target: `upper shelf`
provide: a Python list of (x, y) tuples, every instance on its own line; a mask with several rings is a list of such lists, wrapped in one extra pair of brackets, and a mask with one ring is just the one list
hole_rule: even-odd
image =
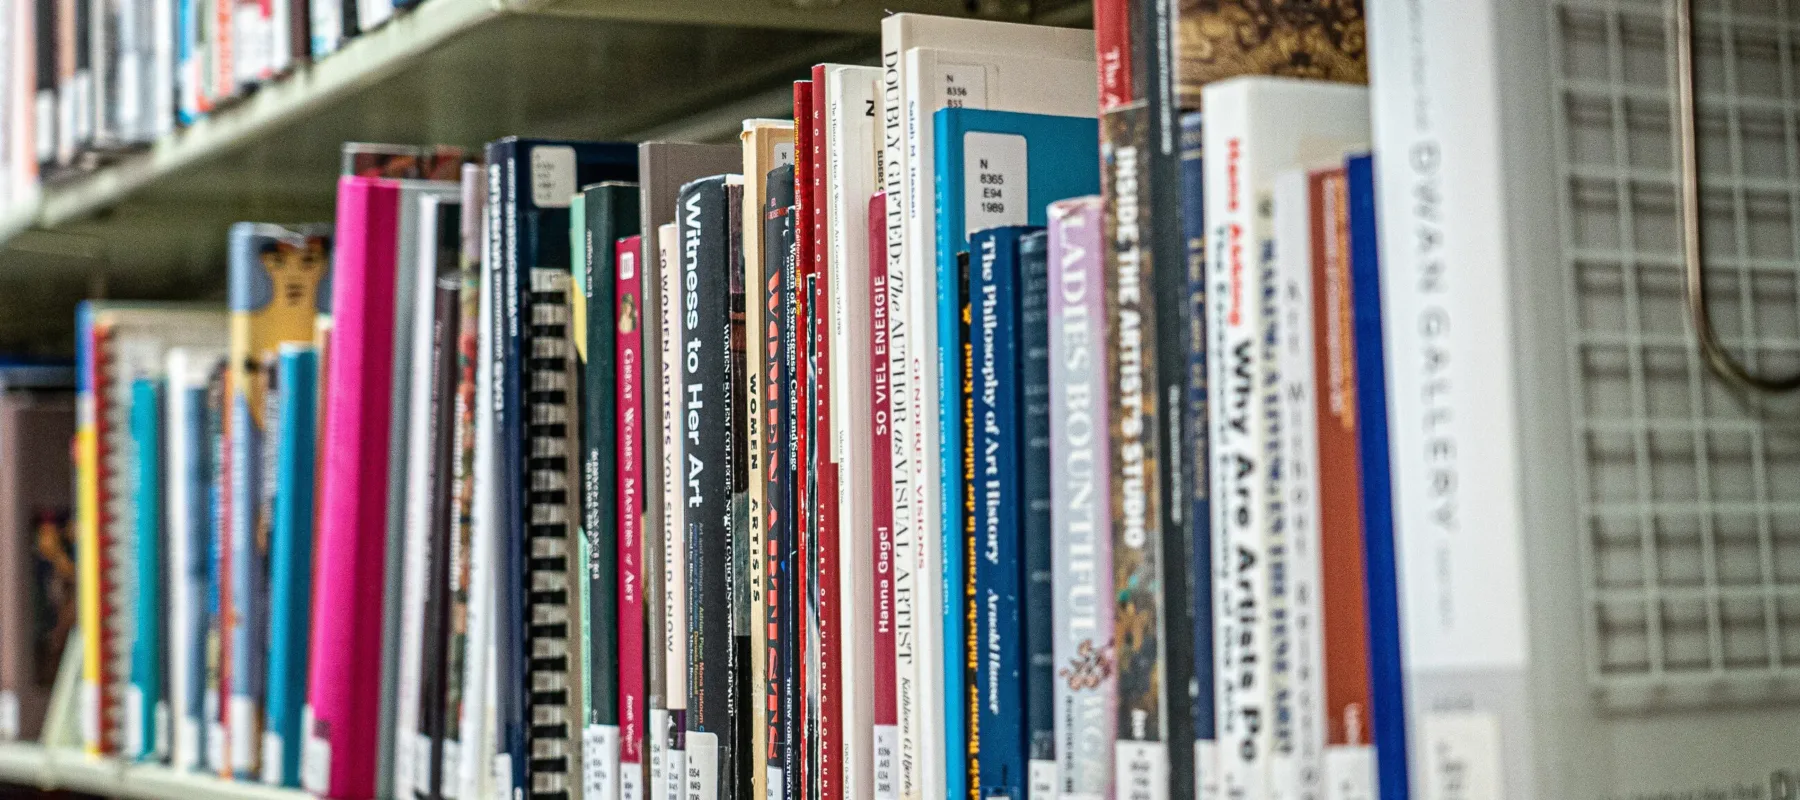
[[(472, 147), (508, 134), (630, 140), (652, 136), (720, 139), (733, 135), (743, 117), (789, 114), (787, 81), (805, 77), (807, 66), (823, 61), (868, 62), (876, 56), (880, 17), (893, 10), (965, 15), (964, 0), (429, 0), (346, 44), (340, 51), (260, 88), (244, 99), (103, 168), (52, 184), (0, 217), (0, 280), (41, 277), (176, 280), (211, 280), (222, 264), (225, 225), (243, 219), (297, 222), (331, 217), (339, 147), (346, 140), (457, 144)], [(1022, 16), (1028, 6), (1013, 2), (1002, 7)]]

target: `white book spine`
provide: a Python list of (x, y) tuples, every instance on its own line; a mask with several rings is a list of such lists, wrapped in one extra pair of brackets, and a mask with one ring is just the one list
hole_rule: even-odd
[[(492, 760), (492, 738), (488, 712), (494, 700), (492, 667), (495, 564), (500, 555), (497, 531), (496, 438), (493, 392), (494, 381), (492, 336), (479, 336), (475, 369), (474, 460), (474, 488), (471, 506), (470, 596), (467, 608), (467, 638), (463, 680), (464, 689), (462, 705), (457, 710), (461, 735), (456, 780), (461, 785), (460, 796), (468, 800), (488, 797), (488, 767)], [(495, 299), (493, 287), (483, 280), (479, 290), (477, 331), (492, 331)]]
[(1278, 175), (1273, 188), (1274, 242), (1279, 313), (1282, 438), (1288, 577), (1286, 637), (1277, 636), (1277, 648), (1285, 640), (1290, 664), (1287, 686), (1290, 712), (1286, 747), (1278, 741), (1273, 779), (1287, 787), (1286, 796), (1303, 800), (1320, 800), (1323, 789), (1324, 708), (1323, 613), (1319, 477), (1313, 318), (1313, 251), (1308, 174), (1295, 169)]
[(869, 352), (870, 330), (867, 214), (878, 176), (871, 158), (877, 137), (875, 108), (881, 71), (876, 67), (834, 66), (827, 68), (826, 91), (830, 245), (831, 348), (832, 458), (838, 463), (839, 568), (842, 650), (843, 791), (847, 797), (873, 797), (875, 755), (873, 661), (875, 583), (870, 500), (873, 492), (868, 456), (873, 440)]
[(683, 441), (679, 408), (681, 396), (676, 366), (682, 362), (680, 285), (675, 224), (670, 223), (657, 230), (660, 264), (662, 322), (661, 353), (663, 464), (664, 564), (666, 668), (665, 703), (669, 717), (667, 730), (656, 732), (669, 737), (665, 767), (672, 789), (679, 791), (687, 766), (676, 743), (684, 740), (687, 695), (687, 595), (685, 539), (685, 506), (681, 499)]
[(148, 133), (151, 139), (173, 132), (175, 125), (176, 87), (176, 40), (174, 0), (151, 0), (151, 25), (152, 47), (148, 105)]
[(1526, 679), (1531, 654), (1527, 637), (1518, 364), (1513, 317), (1520, 304), (1511, 281), (1524, 278), (1508, 235), (1508, 176), (1502, 165), (1502, 74), (1498, 36), (1503, 4), (1469, 1), (1419, 4), (1381, 0), (1369, 4), (1369, 26), (1378, 38), (1370, 48), (1375, 130), (1383, 333), (1387, 369), (1394, 548), (1398, 574), (1413, 797), (1434, 800), (1458, 797), (1533, 800), (1544, 787), (1533, 779), (1532, 701)]
[(898, 788), (902, 800), (918, 800), (925, 791), (922, 759), (922, 699), (919, 692), (919, 661), (916, 650), (919, 633), (915, 622), (921, 615), (937, 611), (916, 600), (919, 559), (916, 552), (917, 526), (913, 513), (913, 409), (915, 402), (911, 369), (912, 327), (906, 316), (913, 284), (905, 270), (905, 107), (901, 74), (903, 54), (899, 48), (900, 19), (891, 17), (883, 21), (882, 102), (883, 181), (886, 194), (886, 260), (888, 272), (891, 461), (896, 650), (895, 674), (899, 729)]
[(188, 580), (187, 567), (195, 543), (191, 539), (193, 511), (190, 507), (187, 480), (193, 446), (187, 425), (189, 377), (193, 360), (186, 348), (175, 348), (169, 353), (167, 364), (165, 473), (168, 481), (165, 496), (168, 577), (167, 590), (169, 616), (167, 658), (169, 694), (174, 703), (175, 746), (172, 755), (172, 765), (178, 770), (192, 770), (198, 765), (199, 721), (185, 713), (196, 688), (190, 684), (191, 651), (188, 645), (195, 633), (187, 613), (193, 589)]

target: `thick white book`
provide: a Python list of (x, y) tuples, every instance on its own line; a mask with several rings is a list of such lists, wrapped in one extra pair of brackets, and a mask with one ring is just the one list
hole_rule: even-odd
[(1290, 780), (1273, 766), (1278, 744), (1292, 745), (1292, 728), (1276, 722), (1291, 701), (1292, 661), (1277, 656), (1291, 635), (1286, 614), (1294, 584), (1281, 578), (1291, 570), (1282, 469), (1282, 400), (1278, 245), (1271, 199), (1278, 173), (1313, 163), (1339, 160), (1368, 142), (1368, 92), (1361, 87), (1279, 78), (1247, 77), (1213, 83), (1205, 87), (1205, 209), (1208, 228), (1208, 386), (1216, 399), (1210, 424), (1214, 546), (1215, 673), (1222, 796), (1292, 798)]
[[(979, 75), (988, 109), (1093, 115), (1097, 105), (1092, 31), (900, 13), (882, 22), (883, 181), (888, 203), (889, 358), (891, 363), (895, 558), (906, 561), (911, 571), (897, 569), (895, 592), (898, 700), (900, 709), (900, 795), (906, 798), (965, 795), (960, 697), (949, 698), (956, 708), (946, 707), (945, 676), (960, 676), (963, 665), (946, 663), (944, 620), (955, 618), (944, 591), (944, 472), (939, 431), (940, 361), (959, 356), (937, 352), (938, 283), (936, 279), (931, 151), (918, 149), (931, 130), (931, 114), (948, 103), (941, 73), (925, 78), (913, 49), (938, 49), (938, 65), (969, 65), (958, 73), (967, 80)], [(1055, 61), (1087, 63), (1078, 76), (1059, 81)], [(998, 68), (987, 53), (1041, 59), (1046, 63), (1011, 61), (1015, 68)], [(1051, 95), (1068, 103), (1053, 109), (1031, 104)]]
[(874, 797), (877, 737), (893, 737), (892, 725), (874, 730), (874, 589), (875, 585), (871, 506), (873, 491), (869, 454), (873, 441), (870, 354), (871, 316), (867, 300), (869, 281), (869, 199), (879, 190), (876, 158), (878, 135), (876, 109), (882, 72), (877, 67), (828, 65), (825, 71), (825, 144), (829, 225), (830, 377), (828, 396), (831, 405), (830, 458), (838, 466), (839, 593), (842, 715), (843, 773), (840, 784), (845, 797)]

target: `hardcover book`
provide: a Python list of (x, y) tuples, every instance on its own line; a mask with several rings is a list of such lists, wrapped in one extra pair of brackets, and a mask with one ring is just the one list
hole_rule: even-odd
[(647, 675), (645, 587), (651, 576), (645, 571), (644, 526), (647, 517), (644, 450), (647, 432), (642, 383), (644, 363), (642, 285), (642, 236), (636, 234), (615, 240), (615, 314), (599, 322), (615, 326), (615, 379), (617, 390), (614, 425), (618, 466), (617, 493), (617, 562), (620, 568), (616, 595), (618, 672), (619, 766), (619, 800), (644, 800), (646, 785), (646, 705)]
[(274, 446), (274, 496), (270, 542), (268, 674), (266, 713), (261, 758), (261, 779), (265, 784), (295, 788), (300, 786), (300, 756), (305, 733), (300, 725), (305, 698), (311, 619), (318, 436), (320, 432), (316, 350), (308, 343), (284, 343), (278, 348), (272, 405), (280, 408)]
[(231, 606), (227, 625), (232, 659), (228, 743), (231, 774), (255, 780), (262, 746), (269, 614), (266, 605), (273, 509), (265, 502), (265, 449), (272, 446), (274, 430), (266, 416), (269, 392), (266, 382), (283, 343), (309, 343), (321, 305), (320, 294), (330, 289), (331, 225), (285, 226), (240, 222), (230, 230), (228, 283), (231, 318), (230, 362), (232, 371), (228, 422), (231, 469), (229, 531), (225, 551), (231, 565)]
[(165, 639), (162, 583), (163, 565), (163, 381), (160, 371), (156, 376), (135, 378), (131, 385), (130, 446), (127, 467), (131, 473), (131, 496), (135, 509), (135, 585), (131, 591), (136, 618), (130, 665), (130, 680), (125, 692), (124, 737), (120, 755), (129, 760), (157, 760), (166, 754), (167, 707), (164, 701), (164, 666), (159, 657)]
[(210, 374), (224, 367), (227, 346), (223, 339), (216, 348), (171, 347), (165, 363), (166, 452), (165, 480), (169, 488), (165, 495), (168, 577), (168, 682), (173, 721), (172, 767), (185, 771), (196, 771), (208, 762), (206, 746), (207, 724), (205, 690), (207, 685), (209, 612), (208, 587), (213, 537), (210, 490), (214, 458), (208, 437), (207, 385)]
[(65, 640), (75, 625), (75, 554), (70, 503), (74, 488), (69, 461), (59, 458), (29, 458), (36, 454), (66, 452), (75, 430), (74, 371), (64, 367), (0, 367), (0, 590), (9, 600), (0, 607), (0, 741), (35, 741), (39, 738)]

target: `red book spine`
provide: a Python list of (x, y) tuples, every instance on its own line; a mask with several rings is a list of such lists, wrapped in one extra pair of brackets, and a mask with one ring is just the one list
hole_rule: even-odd
[(1322, 571), (1321, 598), (1327, 748), (1372, 745), (1372, 688), (1369, 671), (1370, 648), (1365, 590), (1364, 540), (1354, 353), (1347, 184), (1344, 170), (1340, 167), (1315, 173), (1309, 177), (1313, 282), (1312, 305), (1317, 428), (1319, 507), (1331, 512), (1318, 515)]
[(840, 795), (842, 760), (841, 658), (839, 652), (842, 627), (836, 618), (843, 611), (838, 595), (837, 477), (832, 423), (829, 333), (831, 329), (829, 283), (828, 159), (826, 155), (824, 65), (813, 67), (814, 84), (811, 147), (812, 211), (810, 215), (813, 287), (811, 336), (813, 340), (817, 413), (813, 416), (818, 478), (814, 505), (818, 520), (815, 530), (815, 590), (818, 596), (820, 725), (818, 774), (821, 800), (836, 800)]
[(1099, 89), (1100, 111), (1107, 111), (1132, 100), (1132, 70), (1131, 63), (1129, 2), (1125, 0), (1095, 0), (1093, 7)]
[(100, 754), (108, 755), (116, 753), (119, 744), (114, 735), (119, 714), (118, 697), (113, 689), (121, 678), (113, 669), (117, 654), (113, 646), (118, 610), (108, 600), (113, 596), (115, 567), (110, 557), (114, 544), (112, 535), (110, 454), (108, 450), (112, 367), (110, 363), (113, 333), (110, 327), (95, 326), (90, 382), (94, 409), (94, 434), (99, 453), (94, 465), (97, 502), (95, 508), (99, 538), (95, 562), (98, 566), (98, 601), (102, 631), (96, 634), (99, 672), (96, 740)]
[[(643, 448), (641, 362), (643, 357), (641, 283), (637, 274), (641, 255), (641, 236), (631, 236), (616, 241), (616, 296), (619, 310), (616, 320), (591, 320), (589, 324), (618, 324), (615, 344), (618, 528), (618, 559), (617, 604), (619, 669), (618, 673), (621, 785), (643, 787), (644, 708), (647, 701), (645, 623), (642, 587), (645, 578), (641, 551), (646, 499), (643, 494)], [(621, 796), (637, 797), (636, 792)]]
[(800, 563), (794, 565), (794, 590), (800, 617), (794, 630), (801, 702), (799, 723), (802, 727), (801, 748), (789, 757), (798, 761), (799, 785), (812, 787), (815, 768), (811, 754), (817, 738), (816, 698), (812, 695), (810, 678), (816, 668), (817, 656), (810, 649), (811, 638), (807, 633), (812, 624), (809, 571), (805, 566), (810, 554), (811, 537), (808, 523), (811, 497), (805, 478), (809, 465), (811, 382), (805, 372), (809, 338), (807, 281), (813, 254), (812, 239), (808, 234), (813, 204), (810, 195), (812, 159), (805, 157), (812, 149), (813, 82), (809, 81), (795, 82), (795, 112), (796, 136), (794, 228), (795, 232), (796, 272), (794, 335), (798, 350), (793, 378), (794, 406), (799, 411), (792, 423), (795, 440), (795, 506), (792, 510), (797, 540), (796, 550)]
[(887, 332), (888, 324), (886, 221), (886, 194), (877, 192), (870, 201), (867, 223), (869, 231), (869, 299), (871, 315), (870, 361), (872, 369), (871, 396), (872, 437), (871, 470), (871, 520), (874, 560), (873, 607), (874, 611), (874, 717), (876, 752), (876, 797), (897, 797), (893, 760), (898, 748), (894, 611), (892, 500), (892, 466)]
[(218, 0), (214, 5), (215, 24), (212, 31), (213, 63), (212, 89), (211, 96), (216, 101), (222, 101), (235, 95), (234, 65), (233, 16), (235, 0)]

